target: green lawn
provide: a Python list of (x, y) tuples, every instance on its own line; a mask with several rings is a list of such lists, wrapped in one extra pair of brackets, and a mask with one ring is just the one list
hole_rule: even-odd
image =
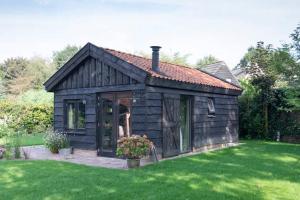
[[(25, 135), (22, 135), (21, 138), (21, 146), (26, 146), (39, 145), (43, 144), (43, 134), (29, 134)], [(0, 138), (0, 146), (1, 144), (3, 145), (8, 140), (5, 138)]]
[(248, 141), (242, 146), (178, 159), (165, 161), (157, 164), (134, 170), (118, 170), (99, 168), (54, 161), (0, 161), (0, 188), (1, 194), (0, 199), (43, 199), (47, 200), (58, 199), (138, 199), (169, 200), (180, 199), (294, 199), (300, 199), (300, 145), (266, 142)]

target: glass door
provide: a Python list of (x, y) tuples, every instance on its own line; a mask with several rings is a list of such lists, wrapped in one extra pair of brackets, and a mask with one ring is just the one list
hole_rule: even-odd
[(97, 104), (97, 143), (98, 155), (105, 156), (114, 157), (115, 155), (117, 144), (117, 140), (122, 137), (127, 137), (131, 135), (131, 117), (132, 95), (130, 92), (117, 92), (115, 93), (106, 93), (98, 94), (97, 99), (98, 103)]
[(180, 152), (183, 153), (191, 151), (191, 107), (190, 98), (191, 97), (182, 95), (180, 98)]
[(107, 93), (109, 94), (102, 94), (101, 97), (101, 107), (99, 111), (100, 111), (100, 137), (101, 155), (108, 156), (113, 156), (115, 152), (116, 137), (115, 134), (115, 124), (114, 126), (115, 120), (115, 109), (114, 100), (114, 96), (115, 95)]

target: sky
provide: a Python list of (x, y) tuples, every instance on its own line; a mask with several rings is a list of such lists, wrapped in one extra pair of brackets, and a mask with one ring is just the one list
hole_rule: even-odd
[(236, 66), (249, 47), (255, 45), (259, 40), (278, 46), (284, 42), (288, 42), (290, 34), (300, 22), (300, 0), (181, 0), (72, 0), (0, 0), (0, 63), (7, 58), (19, 56), (24, 57), (40, 56), (50, 58), (54, 50), (60, 50), (69, 44), (83, 46), (89, 41), (98, 46), (134, 53), (142, 51), (151, 53), (149, 46), (154, 45), (162, 46), (162, 51), (169, 53), (179, 52), (183, 54), (190, 54), (189, 61), (192, 65), (198, 59), (211, 54), (227, 63), (231, 69)]

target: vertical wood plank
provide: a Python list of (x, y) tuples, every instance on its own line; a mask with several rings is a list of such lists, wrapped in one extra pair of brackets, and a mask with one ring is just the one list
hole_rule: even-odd
[(116, 74), (116, 84), (118, 85), (122, 85), (122, 73), (119, 71), (117, 71)]
[(80, 65), (78, 71), (78, 88), (82, 88), (83, 86), (83, 67), (84, 66)]
[(123, 74), (122, 77), (123, 81), (122, 84), (128, 85), (129, 83), (129, 77), (128, 76)]
[(91, 78), (90, 85), (91, 87), (95, 87), (96, 85), (96, 60), (93, 58), (91, 58), (91, 62), (90, 66), (91, 70), (90, 68)]
[(116, 70), (115, 69), (110, 67), (110, 72), (111, 70), (110, 77), (110, 85), (116, 85)]

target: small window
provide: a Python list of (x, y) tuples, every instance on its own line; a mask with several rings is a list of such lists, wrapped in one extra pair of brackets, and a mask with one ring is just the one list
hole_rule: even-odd
[(214, 115), (215, 114), (215, 110), (214, 99), (212, 98), (208, 98), (208, 114), (210, 115)]
[(85, 127), (85, 102), (81, 100), (66, 100), (65, 107), (66, 105), (65, 109), (66, 129), (71, 130), (75, 130), (84, 129)]

